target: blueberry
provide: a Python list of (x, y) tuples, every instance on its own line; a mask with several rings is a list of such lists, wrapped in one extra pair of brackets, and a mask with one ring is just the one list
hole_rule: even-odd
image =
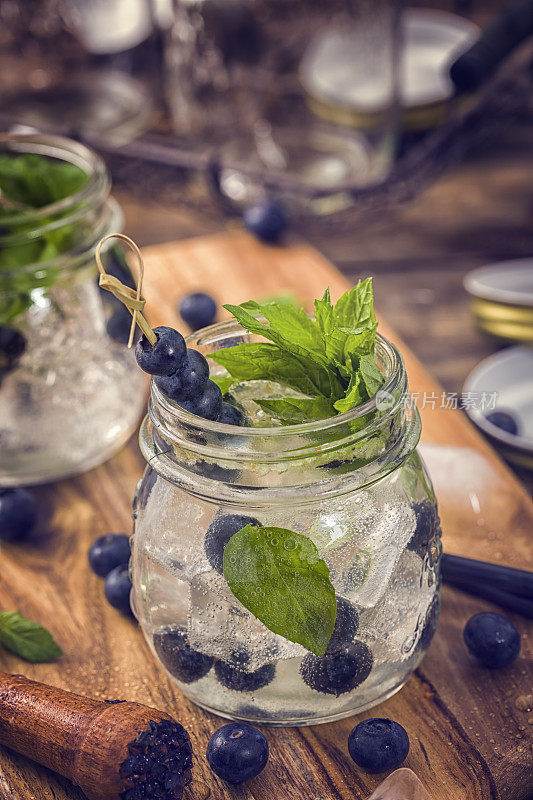
[(137, 345), (135, 351), (137, 362), (143, 371), (158, 376), (170, 375), (182, 366), (187, 350), (183, 336), (173, 328), (162, 326), (155, 328), (153, 332), (158, 337), (156, 342), (153, 346), (143, 334)]
[(487, 415), (486, 418), (489, 422), (502, 430), (512, 435), (517, 435), (519, 430), (518, 422), (514, 416), (509, 411), (499, 411), (497, 410)]
[(475, 615), (468, 621), (464, 629), (463, 636), (467, 647), (471, 654), (485, 666), (491, 668), (499, 668), (507, 666), (515, 661), (520, 651), (521, 642), (519, 633), (513, 624), (504, 616), (493, 612), (483, 612)]
[(26, 340), (23, 334), (17, 330), (8, 326), (0, 325), (0, 365), (5, 366), (13, 366), (23, 354), (26, 348)]
[(246, 723), (234, 722), (223, 726), (213, 734), (208, 744), (206, 753), (208, 764), (218, 777), (231, 784), (240, 784), (257, 776), (266, 766), (269, 756), (269, 749), (267, 741), (264, 735), (254, 727)]
[(221, 410), (217, 418), (217, 422), (229, 425), (240, 426), (245, 426), (245, 418), (243, 413), (236, 407), (226, 402), (223, 402)]
[(337, 596), (337, 616), (334, 630), (327, 647), (326, 654), (332, 654), (344, 648), (352, 642), (357, 631), (359, 618), (358, 613), (354, 605), (349, 601), (343, 597)]
[(233, 535), (243, 528), (248, 525), (257, 526), (262, 525), (257, 519), (242, 515), (226, 515), (217, 518), (211, 523), (207, 531), (204, 543), (204, 547), (207, 558), (210, 564), (219, 574), (223, 574), (223, 554), (225, 547)]
[(207, 294), (203, 293), (197, 292), (185, 296), (180, 302), (179, 311), (184, 321), (195, 331), (210, 325), (214, 322), (217, 311), (217, 307), (213, 298)]
[(109, 572), (105, 578), (104, 589), (105, 596), (110, 605), (119, 610), (125, 614), (131, 614), (130, 597), (130, 592), (132, 587), (129, 575), (128, 564), (123, 564), (116, 567)]
[(343, 648), (319, 657), (311, 653), (303, 658), (300, 668), (300, 673), (305, 683), (311, 688), (319, 692), (338, 696), (354, 689), (362, 683), (367, 678), (371, 671), (373, 663), (373, 657), (371, 651), (364, 643), (356, 641)]
[(258, 690), (268, 685), (274, 679), (275, 673), (275, 665), (270, 663), (265, 665), (254, 671), (246, 671), (246, 667), (250, 657), (245, 652), (238, 652), (233, 654), (231, 662), (217, 661), (215, 664), (215, 673), (218, 680), (222, 685), (229, 689), (240, 692), (250, 692)]
[(88, 557), (90, 566), (94, 573), (101, 577), (105, 577), (113, 569), (128, 562), (130, 555), (130, 550), (129, 537), (124, 534), (107, 534), (96, 539), (89, 550)]
[(278, 241), (286, 229), (288, 222), (284, 209), (280, 204), (272, 200), (267, 199), (246, 208), (243, 214), (243, 221), (245, 228), (261, 240), (270, 243), (274, 243)]
[(403, 763), (409, 752), (409, 738), (404, 728), (395, 721), (384, 718), (370, 718), (361, 722), (353, 728), (348, 739), (348, 750), (353, 761), (366, 772), (373, 773), (381, 773), (395, 770)]
[(407, 545), (407, 549), (415, 553), (424, 559), (429, 548), (430, 542), (439, 536), (440, 532), (440, 520), (435, 505), (427, 500), (415, 503), (412, 510), (415, 512), (416, 526), (413, 535)]
[(206, 675), (212, 667), (214, 659), (192, 648), (188, 642), (186, 629), (173, 626), (154, 634), (153, 641), (155, 649), (165, 667), (175, 677), (183, 683), (191, 683), (198, 680)]
[[(110, 338), (118, 343), (126, 345), (129, 340), (131, 325), (132, 321), (132, 317), (127, 308), (121, 304), (111, 315), (108, 320), (106, 326), (107, 333)], [(137, 343), (141, 335), (139, 329), (136, 325), (134, 332), (133, 342)]]
[(197, 395), (188, 400), (180, 401), (181, 407), (193, 414), (206, 419), (215, 420), (218, 416), (222, 408), (222, 396), (220, 388), (213, 381), (208, 380), (200, 394)]
[(209, 378), (209, 366), (204, 356), (197, 351), (192, 349), (187, 349), (186, 357), (178, 371), (171, 375), (163, 377), (156, 377), (155, 382), (159, 389), (170, 398), (178, 402), (192, 398), (202, 390)]
[(34, 528), (37, 518), (37, 508), (35, 499), (27, 490), (20, 488), (6, 488), (0, 490), (0, 540), (8, 542), (20, 541), (28, 536)]

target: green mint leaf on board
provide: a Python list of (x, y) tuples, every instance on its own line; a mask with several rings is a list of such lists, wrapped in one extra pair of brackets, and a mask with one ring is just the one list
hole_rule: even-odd
[(319, 556), (317, 548), (308, 537), (283, 528), (246, 526), (233, 536), (224, 549), (223, 564), (224, 576), (234, 596), (258, 619), (271, 631), (289, 640), (300, 644), (319, 656), (323, 656), (334, 629), (337, 614), (335, 591), (329, 577), (329, 570), (326, 564)]
[(45, 662), (62, 656), (62, 651), (53, 638), (49, 631), (38, 624), (23, 617), (18, 611), (13, 612), (4, 612), (0, 614), (0, 642), (5, 648), (29, 662)]

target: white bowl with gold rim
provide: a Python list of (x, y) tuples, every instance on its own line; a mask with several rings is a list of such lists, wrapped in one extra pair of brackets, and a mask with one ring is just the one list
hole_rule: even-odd
[(499, 338), (523, 342), (533, 342), (533, 257), (500, 262), (476, 269), (468, 273), (464, 279), (464, 286), (472, 299), (471, 305), (477, 324), (482, 330)]
[[(504, 457), (517, 465), (533, 469), (533, 346), (521, 345), (504, 349), (480, 362), (468, 376), (463, 387), (463, 398), (466, 394), (472, 402), (465, 410), (470, 419), (490, 438)], [(516, 421), (518, 428), (517, 434), (511, 434), (494, 425), (487, 417), (494, 410), (510, 412)], [(488, 403), (483, 404), (483, 397)]]

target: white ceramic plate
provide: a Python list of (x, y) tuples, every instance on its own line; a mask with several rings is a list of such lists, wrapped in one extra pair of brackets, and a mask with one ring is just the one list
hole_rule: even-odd
[(498, 303), (503, 303), (522, 306), (533, 307), (533, 258), (523, 258), (493, 264), (476, 269), (468, 273), (464, 279), (464, 286), (468, 293), (475, 297)]
[(517, 458), (513, 458), (513, 451), (521, 452), (525, 455), (533, 455), (533, 347), (525, 345), (507, 348), (483, 360), (468, 376), (463, 387), (463, 392), (469, 392), (480, 398), (484, 392), (489, 396), (497, 392), (496, 410), (510, 411), (518, 422), (519, 430), (517, 435), (509, 434), (488, 421), (485, 416), (493, 409), (481, 410), (478, 405), (465, 411), (474, 423), (490, 437), (505, 446), (507, 456), (512, 460), (521, 461)]
[[(383, 69), (379, 52), (373, 52), (372, 32), (360, 24), (351, 28), (333, 26), (319, 33), (311, 43), (302, 61), (300, 72), (303, 87), (312, 97), (356, 110), (363, 113), (374, 113), (387, 107), (391, 93), (391, 81)], [(403, 13), (404, 39), (400, 91), (403, 108), (413, 108), (444, 101), (453, 95), (453, 86), (448, 74), (449, 68), (456, 58), (473, 44), (479, 35), (479, 27), (465, 18), (439, 10), (412, 8)]]

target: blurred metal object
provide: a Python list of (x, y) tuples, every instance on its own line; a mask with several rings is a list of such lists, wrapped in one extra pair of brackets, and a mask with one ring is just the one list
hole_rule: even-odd
[(59, 0), (62, 18), (70, 30), (76, 35), (86, 52), (96, 54), (114, 54), (132, 49), (148, 38), (153, 29), (152, 13), (148, 0)]
[(499, 263), (473, 270), (466, 275), (464, 281), (465, 288), (472, 298), (472, 310), (477, 324), (483, 331), (499, 338), (514, 341), (533, 343), (533, 258), (524, 258)]
[[(311, 202), (314, 212), (331, 212), (352, 202), (340, 187), (377, 184), (390, 173), (397, 133), (397, 64), (400, 42), (400, 6), (398, 0), (334, 0), (326, 6), (318, 0), (173, 0), (173, 20), (166, 33), (167, 98), (177, 138), (196, 152), (215, 152), (220, 167), (218, 187), (236, 204), (246, 203), (262, 194), (266, 188), (254, 178), (259, 172), (268, 175), (268, 189), (281, 195), (286, 202), (298, 206)], [(335, 31), (348, 28), (358, 32), (358, 61), (353, 70), (353, 81), (363, 80), (368, 69), (379, 75), (383, 106), (379, 119), (358, 132), (338, 124), (335, 120), (322, 120), (310, 110), (300, 79), (300, 65), (316, 35), (325, 29)], [(312, 200), (308, 190), (320, 190)]]

